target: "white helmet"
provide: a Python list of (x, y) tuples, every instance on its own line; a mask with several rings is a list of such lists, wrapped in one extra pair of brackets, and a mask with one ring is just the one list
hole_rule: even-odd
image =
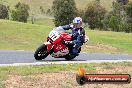
[(73, 23), (78, 24), (82, 23), (82, 18), (80, 17), (76, 17), (75, 19), (74, 17)]

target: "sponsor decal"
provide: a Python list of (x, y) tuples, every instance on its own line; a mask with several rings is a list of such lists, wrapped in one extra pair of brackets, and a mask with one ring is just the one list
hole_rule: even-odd
[(98, 83), (102, 84), (107, 83), (111, 83), (114, 84), (112, 83), (119, 84), (123, 84), (121, 83), (126, 84), (131, 82), (131, 76), (128, 74), (86, 74), (85, 70), (80, 68), (79, 67), (78, 74), (76, 76), (76, 80), (78, 84), (82, 85), (86, 83), (92, 84), (93, 83)]

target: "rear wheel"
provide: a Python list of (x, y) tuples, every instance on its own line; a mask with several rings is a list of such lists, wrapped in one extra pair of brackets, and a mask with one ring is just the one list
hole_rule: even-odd
[(34, 56), (36, 60), (41, 60), (46, 58), (49, 54), (49, 52), (47, 52), (47, 46), (43, 44), (44, 45), (42, 45), (35, 51)]
[[(65, 59), (67, 60), (71, 60), (75, 58), (76, 56), (77, 55), (69, 54), (67, 55), (66, 55)], [(78, 55), (79, 54), (81, 50), (81, 46), (78, 51)], [(69, 49), (69, 50), (73, 50), (71, 49), (73, 48)], [(69, 52), (72, 53), (72, 51)]]
[(76, 56), (74, 55), (68, 55), (64, 58), (69, 61), (70, 60), (74, 59)]

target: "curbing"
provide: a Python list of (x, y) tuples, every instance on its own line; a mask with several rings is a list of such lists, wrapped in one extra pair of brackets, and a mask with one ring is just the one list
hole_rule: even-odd
[(132, 60), (91, 60), (87, 61), (66, 61), (52, 62), (48, 62), (50, 61), (45, 62), (41, 62), (29, 63), (20, 63), (6, 64), (0, 64), (0, 67), (9, 66), (26, 66), (39, 65), (47, 65), (54, 64), (52, 65), (59, 64), (76, 64), (85, 63), (83, 64), (90, 63), (97, 63), (110, 62), (115, 62), (113, 63), (120, 62), (132, 62)]

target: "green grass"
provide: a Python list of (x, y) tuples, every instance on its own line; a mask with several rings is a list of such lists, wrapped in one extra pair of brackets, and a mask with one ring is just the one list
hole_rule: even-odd
[[(130, 62), (120, 62), (116, 63), (97, 63), (81, 64), (61, 64), (63, 65), (56, 64), (42, 65), (38, 66), (40, 65), (36, 66), (12, 66), (0, 67), (0, 88), (1, 88), (2, 85), (2, 88), (4, 87), (3, 81), (7, 79), (9, 75), (13, 75), (26, 76), (38, 74), (49, 73), (54, 73), (62, 71), (70, 71), (78, 73), (77, 72), (80, 66), (82, 66), (80, 67), (86, 70), (86, 73), (97, 73), (99, 69), (96, 69), (100, 67), (101, 67), (102, 71), (103, 69), (106, 70), (113, 70), (110, 66), (114, 67), (113, 68), (117, 66), (124, 66), (128, 67), (128, 68), (132, 66), (132, 63)], [(128, 73), (127, 71), (126, 73)]]
[[(20, 75), (25, 76), (34, 74), (49, 73), (57, 72), (62, 71), (77, 71), (80, 65), (81, 64), (67, 64), (61, 65), (49, 64), (51, 65), (47, 65), (35, 66), (24, 66), (12, 67), (6, 66), (8, 67), (0, 67), (0, 81), (2, 81), (6, 79), (7, 79), (8, 75), (11, 74)], [(85, 68), (89, 68), (85, 71), (92, 72), (96, 70), (94, 69), (92, 64), (82, 64), (81, 66)]]
[[(54, 27), (54, 24), (53, 19), (45, 18), (41, 19), (36, 19), (34, 20), (34, 24), (36, 24), (41, 25)], [(32, 23), (30, 19), (28, 22), (28, 23)]]
[(18, 22), (8, 21), (4, 20), (0, 20), (0, 49), (13, 49), (18, 50), (16, 49), (27, 50), (34, 50), (38, 44), (39, 45), (40, 43), (44, 43), (41, 41), (47, 37), (49, 32), (52, 28), (48, 26), (38, 25), (27, 24)]
[(90, 42), (89, 43), (91, 42), (91, 44), (100, 44), (109, 45), (117, 48), (123, 52), (132, 52), (132, 34), (131, 33), (127, 34), (129, 33), (119, 32), (114, 32), (108, 31), (110, 32), (106, 31), (96, 31), (98, 30), (94, 31), (88, 30), (87, 32), (90, 38)]
[[(30, 50), (34, 51), (39, 45), (43, 43), (43, 41), (46, 41), (46, 37), (47, 37), (49, 33), (54, 27), (53, 24), (52, 26), (48, 25), (49, 23), (47, 23), (52, 21), (50, 20), (49, 22), (47, 19), (38, 21), (37, 20), (38, 24), (24, 23), (12, 21), (6, 20), (0, 20), (0, 49), (13, 50)], [(86, 28), (86, 32), (87, 34), (90, 38), (90, 40), (86, 45), (95, 45), (101, 44), (115, 47), (119, 49), (115, 52), (128, 53), (132, 53), (132, 34), (130, 33), (117, 32), (99, 31), (95, 30), (97, 31), (88, 30), (88, 28)], [(115, 51), (104, 48), (104, 50), (100, 50), (95, 48), (93, 52), (97, 52), (97, 51), (101, 52), (105, 52), (107, 51), (112, 53), (113, 52)], [(85, 48), (81, 49), (87, 51), (89, 52), (89, 49)], [(44, 23), (42, 26), (41, 23)], [(50, 23), (51, 24), (53, 23)]]
[(53, 0), (32, 0), (34, 1), (29, 0), (14, 0), (16, 1), (12, 0), (2, 0), (4, 1), (3, 4), (10, 6), (11, 9), (14, 9), (14, 6), (20, 1), (20, 2), (28, 4), (30, 7), (30, 11), (32, 15), (32, 13), (35, 14), (40, 14), (40, 6), (43, 6), (43, 8), (46, 12), (47, 10), (47, 9), (51, 8)]
[[(12, 67), (6, 66), (8, 67), (0, 67), (0, 86), (2, 86), (2, 88), (4, 88), (4, 83), (2, 82), (6, 80), (7, 79), (8, 79), (9, 74), (10, 75), (14, 75), (25, 76), (38, 74), (49, 73), (55, 73), (61, 71), (75, 71), (77, 72), (79, 67), (80, 67), (80, 64), (69, 64), (59, 65), (51, 64), (49, 65), (34, 66), (24, 66)], [(93, 73), (95, 71), (95, 67), (94, 69), (92, 64), (82, 64), (81, 66), (89, 69), (86, 69), (87, 72), (89, 72)]]

